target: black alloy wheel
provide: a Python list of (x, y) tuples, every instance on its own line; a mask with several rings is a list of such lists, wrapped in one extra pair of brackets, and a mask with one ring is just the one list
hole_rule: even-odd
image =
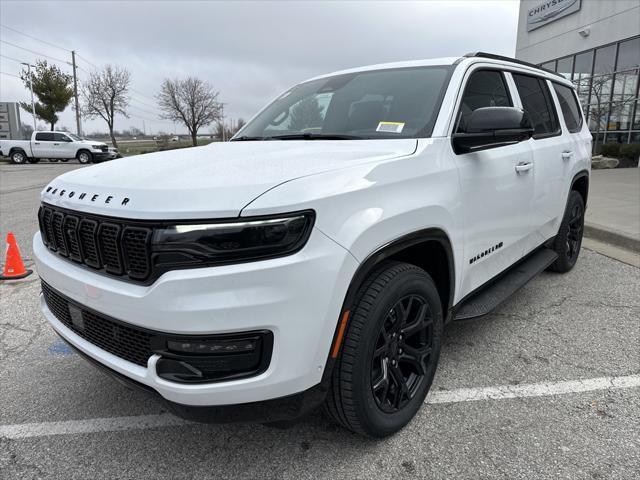
[(415, 395), (425, 378), (430, 354), (433, 350), (433, 319), (426, 299), (418, 295), (407, 295), (398, 301), (388, 313), (382, 325), (373, 355), (371, 369), (371, 382), (373, 396), (379, 408), (386, 413), (396, 412), (404, 407)]
[(570, 270), (575, 266), (580, 252), (584, 230), (585, 210), (585, 204), (582, 195), (573, 189), (570, 193), (565, 211), (560, 227), (551, 247), (558, 255), (556, 261), (548, 269), (560, 273), (564, 273)]

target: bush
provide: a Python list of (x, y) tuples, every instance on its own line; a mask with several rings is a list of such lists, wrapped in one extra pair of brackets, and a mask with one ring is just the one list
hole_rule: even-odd
[(625, 144), (620, 146), (619, 153), (620, 157), (625, 159), (632, 160), (637, 160), (640, 156), (640, 143), (632, 143), (630, 144)]
[(600, 146), (600, 154), (606, 157), (610, 157), (617, 158), (620, 156), (620, 152), (621, 144), (617, 143), (607, 143)]

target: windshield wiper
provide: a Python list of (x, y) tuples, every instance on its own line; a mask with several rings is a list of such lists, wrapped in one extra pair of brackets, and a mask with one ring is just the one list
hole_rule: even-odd
[(363, 139), (363, 137), (352, 135), (338, 134), (334, 134), (312, 133), (306, 132), (306, 133), (279, 135), (268, 137), (270, 138), (280, 140), (300, 140), (298, 139), (307, 140), (358, 140)]
[(248, 136), (244, 135), (236, 138), (231, 139), (230, 141), (255, 141), (266, 140), (271, 139), (271, 137), (253, 136)]

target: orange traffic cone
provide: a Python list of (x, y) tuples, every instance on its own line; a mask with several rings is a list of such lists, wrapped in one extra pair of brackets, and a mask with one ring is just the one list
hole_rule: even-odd
[(10, 231), (7, 236), (6, 262), (5, 263), (3, 272), (0, 276), (0, 280), (20, 279), (29, 275), (34, 272), (25, 268), (14, 234)]

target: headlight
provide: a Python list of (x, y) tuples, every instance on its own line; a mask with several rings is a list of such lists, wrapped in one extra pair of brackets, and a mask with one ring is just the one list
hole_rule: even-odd
[(177, 224), (154, 230), (152, 241), (153, 263), (158, 267), (187, 268), (193, 266), (214, 265), (264, 259), (293, 254), (302, 248), (309, 237), (314, 219), (314, 214), (311, 210), (298, 213), (226, 222), (202, 224)]
[(101, 150), (102, 148), (102, 146), (100, 145), (92, 145), (92, 149), (97, 150)]

